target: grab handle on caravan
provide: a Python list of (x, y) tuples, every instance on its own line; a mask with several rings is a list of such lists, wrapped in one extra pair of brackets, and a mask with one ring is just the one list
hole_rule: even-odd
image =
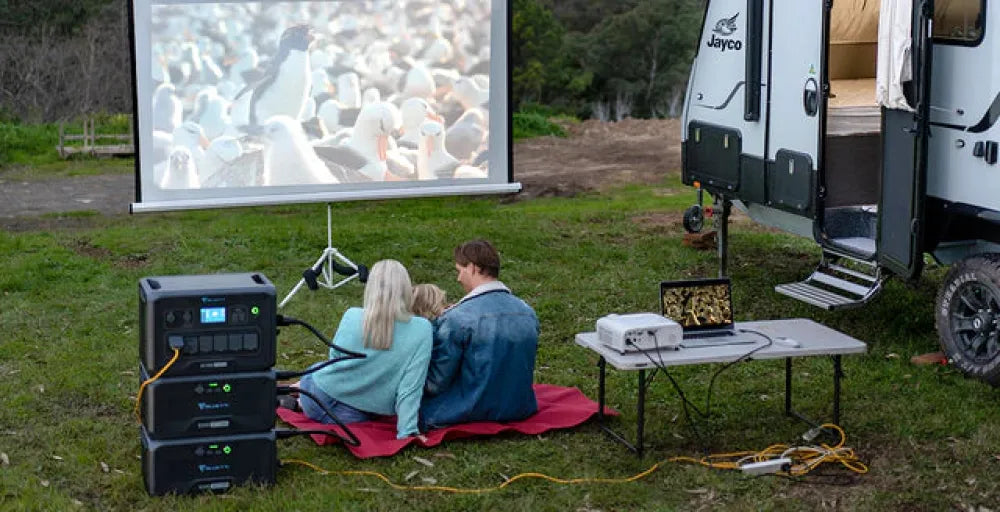
[(805, 84), (803, 95), (803, 105), (806, 113), (809, 117), (813, 117), (817, 114), (819, 106), (819, 89), (817, 81), (813, 78), (809, 78)]
[(747, 0), (747, 32), (745, 62), (746, 85), (745, 92), (745, 108), (744, 117), (745, 121), (755, 122), (760, 120), (761, 114), (761, 91), (763, 24), (763, 0)]

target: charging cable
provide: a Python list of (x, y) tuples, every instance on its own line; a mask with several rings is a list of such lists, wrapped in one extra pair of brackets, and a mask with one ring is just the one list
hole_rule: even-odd
[(277, 326), (283, 326), (298, 325), (304, 327), (314, 334), (323, 344), (344, 354), (358, 358), (366, 358), (364, 354), (343, 348), (333, 343), (317, 329), (306, 322), (293, 317), (286, 316), (279, 314), (275, 317)]
[(141, 383), (137, 395), (134, 410), (134, 414), (140, 425), (142, 422), (140, 411), (140, 405), (145, 387), (160, 378), (165, 372), (169, 370), (178, 359), (181, 353), (182, 343), (171, 342), (170, 345), (174, 352), (173, 356), (166, 365), (162, 368), (155, 375)]
[(299, 393), (309, 398), (324, 410), (324, 414), (330, 418), (340, 429), (344, 431), (344, 436), (334, 431), (327, 431), (323, 430), (311, 431), (313, 433), (326, 435), (338, 438), (344, 443), (350, 446), (358, 447), (361, 443), (352, 430), (339, 420), (328, 406), (314, 394), (300, 388), (289, 386), (279, 386), (277, 389), (277, 394), (284, 394)]
[[(357, 476), (374, 477), (396, 490), (442, 492), (456, 494), (483, 494), (502, 490), (520, 480), (536, 479), (562, 485), (595, 484), (621, 484), (637, 481), (650, 475), (668, 463), (688, 463), (701, 465), (713, 469), (740, 471), (748, 475), (773, 474), (795, 477), (803, 477), (824, 463), (837, 463), (857, 474), (866, 474), (869, 468), (857, 458), (852, 449), (844, 447), (846, 435), (842, 428), (833, 424), (824, 424), (821, 428), (834, 430), (840, 434), (840, 441), (834, 446), (825, 445), (792, 447), (780, 444), (773, 445), (760, 452), (749, 451), (708, 455), (700, 459), (689, 457), (671, 457), (658, 462), (644, 471), (626, 478), (585, 478), (565, 479), (534, 472), (521, 473), (496, 486), (480, 488), (460, 488), (444, 486), (410, 486), (397, 484), (380, 472), (347, 470), (331, 471), (306, 461), (291, 459), (282, 460), (280, 465), (301, 465), (325, 475)], [(766, 467), (775, 469), (761, 470)]]

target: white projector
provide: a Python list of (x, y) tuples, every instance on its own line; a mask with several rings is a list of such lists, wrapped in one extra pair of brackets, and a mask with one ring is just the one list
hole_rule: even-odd
[(634, 314), (611, 314), (597, 320), (596, 327), (599, 341), (603, 344), (623, 353), (630, 351), (665, 349), (675, 350), (680, 348), (683, 333), (682, 328), (679, 324), (661, 315), (650, 313), (638, 313)]

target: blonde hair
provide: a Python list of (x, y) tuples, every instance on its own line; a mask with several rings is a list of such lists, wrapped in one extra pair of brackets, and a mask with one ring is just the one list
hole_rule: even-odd
[(414, 286), (413, 291), (411, 310), (414, 314), (430, 320), (434, 319), (441, 315), (445, 308), (446, 304), (446, 293), (439, 287), (433, 284), (421, 284)]
[(363, 308), (362, 334), (365, 347), (380, 350), (387, 350), (392, 347), (395, 321), (407, 322), (413, 317), (408, 308), (412, 301), (412, 284), (407, 271), (403, 265), (395, 260), (383, 260), (374, 264), (370, 272), (364, 293)]

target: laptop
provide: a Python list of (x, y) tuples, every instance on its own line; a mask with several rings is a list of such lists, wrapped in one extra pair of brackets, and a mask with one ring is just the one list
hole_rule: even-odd
[(673, 320), (682, 326), (683, 332), (681, 347), (694, 347), (754, 343), (745, 337), (736, 336), (732, 303), (731, 282), (727, 277), (716, 279), (701, 279), (677, 281), (665, 281), (660, 283), (660, 302), (662, 315)]

